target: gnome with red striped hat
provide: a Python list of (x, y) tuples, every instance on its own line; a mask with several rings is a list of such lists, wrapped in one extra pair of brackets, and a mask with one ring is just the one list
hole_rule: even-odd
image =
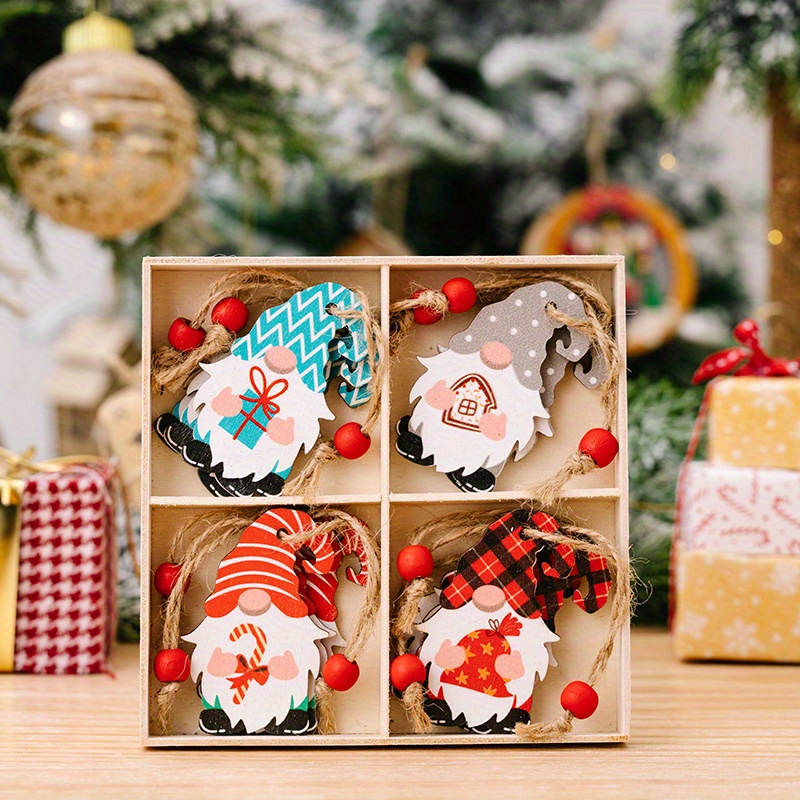
[[(317, 525), (306, 512), (277, 507), (266, 512), (242, 533), (237, 546), (220, 561), (213, 593), (205, 600), (206, 619), (183, 639), (196, 645), (191, 657), (191, 676), (197, 683), (204, 707), (199, 718), (200, 729), (207, 733), (225, 735), (265, 734), (270, 735), (301, 735), (316, 731), (314, 684), (333, 645), (342, 642), (335, 622), (337, 614), (334, 597), (338, 583), (336, 573), (349, 542), (328, 534), (311, 535)], [(361, 573), (349, 576), (362, 585), (367, 576)]]
[[(605, 558), (590, 556), (565, 544), (556, 545), (535, 535), (536, 530), (551, 534), (560, 530), (557, 521), (548, 514), (523, 509), (507, 514), (489, 526), (480, 542), (461, 556), (455, 571), (443, 577), (442, 590), (420, 602), (421, 609), (430, 609), (416, 625), (423, 638), (418, 654), (428, 673), (425, 708), (434, 723), (460, 726), (478, 734), (511, 733), (518, 722), (529, 723), (535, 682), (544, 678), (551, 660), (549, 645), (558, 640), (553, 619), (567, 597), (590, 614), (606, 604), (611, 580)], [(584, 578), (589, 582), (585, 597), (579, 591)]]

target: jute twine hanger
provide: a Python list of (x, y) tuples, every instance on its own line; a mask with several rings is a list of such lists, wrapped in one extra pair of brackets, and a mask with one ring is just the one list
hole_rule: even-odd
[[(238, 536), (267, 509), (254, 513), (239, 513), (229, 510), (218, 510), (206, 512), (190, 519), (174, 534), (167, 559), (180, 567), (180, 573), (169, 596), (163, 599), (160, 615), (162, 622), (161, 649), (179, 649), (181, 636), (181, 617), (185, 610), (185, 596), (189, 579), (214, 552), (224, 548), (232, 548)], [(374, 534), (362, 520), (340, 509), (323, 506), (309, 509), (308, 513), (318, 525), (314, 529), (285, 537), (285, 541), (297, 544), (325, 534), (340, 537), (354, 534), (363, 549), (368, 566), (364, 600), (348, 635), (343, 654), (349, 661), (357, 661), (373, 631), (380, 604), (380, 561)], [(316, 708), (318, 731), (324, 734), (336, 733), (332, 690), (320, 674), (315, 683)], [(171, 709), (183, 682), (173, 681), (162, 685), (156, 695), (158, 728), (162, 735), (168, 734), (171, 726)]]
[[(311, 286), (288, 274), (272, 270), (250, 268), (229, 272), (212, 284), (205, 299), (190, 322), (191, 328), (200, 329), (214, 307), (222, 299), (233, 296), (245, 303), (267, 307), (285, 302), (290, 296)], [(200, 346), (185, 354), (170, 345), (162, 345), (153, 353), (151, 373), (151, 388), (154, 393), (177, 392), (184, 388), (203, 363), (231, 349), (237, 335), (218, 323), (213, 323), (206, 328), (207, 334)], [(368, 415), (359, 428), (368, 439), (380, 420), (381, 394), (387, 365), (385, 356), (382, 331), (377, 316), (370, 310), (369, 299), (361, 289), (351, 289), (360, 301), (362, 309), (335, 309), (330, 312), (343, 320), (361, 320), (364, 326), (368, 351), (366, 359), (372, 375), (372, 391), (366, 406)], [(315, 446), (299, 474), (285, 485), (283, 493), (288, 496), (299, 496), (306, 502), (313, 502), (323, 467), (341, 457), (332, 440), (319, 440)]]
[[(622, 363), (613, 334), (613, 318), (610, 306), (598, 289), (590, 282), (562, 272), (545, 270), (544, 271), (511, 273), (493, 272), (482, 273), (474, 283), (478, 304), (486, 305), (502, 301), (518, 289), (545, 281), (552, 281), (562, 284), (582, 299), (586, 315), (584, 319), (571, 318), (552, 305), (547, 305), (547, 313), (554, 321), (580, 331), (591, 341), (593, 358), (603, 358), (607, 369), (607, 377), (599, 388), (603, 418), (602, 426), (613, 433), (617, 406), (618, 386)], [(400, 300), (390, 305), (390, 326), (389, 355), (394, 358), (402, 343), (415, 328), (414, 309), (425, 308), (445, 316), (449, 313), (448, 299), (443, 292), (422, 287), (418, 297)], [(527, 488), (524, 493), (533, 501), (547, 507), (555, 507), (559, 505), (563, 487), (572, 477), (587, 474), (598, 467), (593, 457), (577, 448), (567, 458), (561, 467), (549, 478)]]
[[(566, 544), (574, 550), (604, 557), (607, 562), (613, 593), (607, 632), (593, 660), (585, 682), (594, 687), (603, 675), (613, 652), (616, 637), (629, 617), (631, 605), (631, 572), (627, 560), (621, 557), (614, 546), (600, 533), (562, 519), (557, 520), (560, 530), (550, 533), (523, 525), (523, 534), (556, 545)], [(463, 552), (477, 544), (486, 532), (486, 528), (503, 515), (496, 510), (457, 512), (434, 519), (417, 528), (409, 537), (409, 545), (425, 544), (433, 556), (435, 567), (444, 572), (455, 567)], [(416, 631), (415, 623), (421, 599), (433, 593), (435, 584), (432, 577), (420, 578), (409, 581), (396, 603), (396, 612), (392, 627), (393, 644), (398, 655), (405, 654)], [(543, 741), (561, 736), (572, 729), (574, 716), (570, 711), (565, 711), (551, 721), (539, 723), (518, 723), (514, 731), (521, 740), (532, 742)], [(424, 707), (426, 689), (422, 683), (411, 683), (402, 694), (402, 703), (415, 733), (422, 734), (432, 731), (432, 723)]]

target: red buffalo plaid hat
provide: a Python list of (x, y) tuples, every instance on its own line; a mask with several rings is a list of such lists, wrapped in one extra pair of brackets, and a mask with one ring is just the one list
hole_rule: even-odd
[[(522, 616), (531, 618), (540, 617), (553, 629), (554, 617), (566, 598), (573, 598), (575, 603), (590, 614), (605, 606), (610, 588), (610, 575), (606, 559), (598, 555), (590, 555), (564, 544), (556, 545), (523, 532), (524, 526), (548, 533), (559, 531), (558, 521), (548, 514), (520, 509), (504, 516), (489, 527), (480, 542), (460, 558), (455, 572), (450, 575), (440, 597), (442, 607), (450, 609), (460, 608), (470, 600), (475, 589), (483, 585), (493, 585), (502, 588), (511, 607)], [(585, 596), (578, 590), (585, 577), (589, 588)]]

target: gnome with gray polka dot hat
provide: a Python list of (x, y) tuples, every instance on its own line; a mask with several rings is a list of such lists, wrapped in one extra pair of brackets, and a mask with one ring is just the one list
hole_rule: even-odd
[(531, 451), (539, 434), (553, 436), (548, 410), (554, 401), (555, 386), (565, 374), (568, 363), (572, 363), (575, 376), (588, 389), (599, 387), (606, 378), (607, 367), (593, 349), (590, 340), (580, 331), (556, 320), (547, 310), (554, 308), (571, 319), (582, 320), (586, 315), (582, 299), (566, 287), (552, 280), (517, 289), (506, 300), (483, 307), (467, 329), (451, 337), (448, 347), (432, 357), (418, 359), (427, 370), (412, 387), (410, 401), (418, 401), (412, 413), (398, 422), (396, 450), (408, 460), (443, 472), (462, 492), (490, 492), (511, 453), (517, 461)]

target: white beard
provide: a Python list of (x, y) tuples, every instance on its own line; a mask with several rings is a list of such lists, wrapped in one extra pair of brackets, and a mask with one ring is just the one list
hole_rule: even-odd
[[(218, 706), (227, 714), (233, 728), (241, 720), (249, 734), (258, 731), (274, 720), (279, 723), (285, 719), (290, 709), (300, 706), (306, 698), (314, 698), (314, 683), (320, 672), (323, 661), (324, 648), (319, 640), (329, 638), (333, 634), (312, 616), (297, 618), (288, 617), (272, 605), (264, 614), (257, 616), (246, 615), (237, 608), (222, 618), (207, 617), (190, 633), (182, 637), (185, 641), (197, 644), (191, 656), (191, 677), (196, 683), (202, 674), (201, 690), (203, 699), (211, 707)], [(266, 665), (272, 656), (283, 656), (288, 650), (293, 656), (299, 672), (292, 680), (282, 680), (269, 676), (263, 686), (251, 680), (241, 704), (234, 703), (235, 693), (228, 678), (212, 675), (206, 668), (216, 647), (226, 653), (243, 654), (249, 661), (255, 644), (255, 638), (250, 634), (243, 635), (236, 643), (231, 641), (230, 634), (237, 625), (248, 623), (259, 626), (267, 636), (266, 648), (258, 665)]]
[[(519, 615), (506, 602), (500, 610), (492, 612), (481, 612), (471, 601), (459, 609), (440, 608), (416, 626), (427, 635), (419, 651), (419, 657), (426, 666), (430, 665), (428, 688), (433, 695), (438, 696), (440, 691), (451, 710), (454, 719), (463, 712), (468, 726), (479, 726), (495, 716), (498, 721), (506, 717), (512, 708), (524, 705), (532, 696), (536, 680), (545, 678), (550, 659), (547, 645), (560, 639), (546, 625), (541, 618), (526, 618)], [(507, 681), (506, 688), (511, 697), (494, 697), (471, 689), (440, 681), (444, 670), (435, 663), (435, 657), (446, 638), (455, 646), (465, 635), (477, 630), (490, 628), (489, 620), (502, 620), (509, 612), (520, 621), (522, 628), (518, 636), (507, 637), (512, 651), (520, 651), (525, 670), (523, 676)]]
[[(517, 379), (512, 365), (500, 370), (489, 369), (482, 362), (479, 353), (461, 354), (446, 350), (431, 357), (418, 359), (426, 369), (411, 389), (410, 402), (420, 398), (413, 411), (409, 425), (411, 431), (422, 438), (424, 459), (433, 455), (436, 471), (447, 473), (464, 468), (464, 474), (471, 474), (481, 467), (497, 474), (517, 446), (516, 461), (527, 454), (533, 447), (538, 433), (550, 436), (549, 414), (542, 404), (541, 393), (524, 388)], [(497, 406), (493, 413), (506, 413), (506, 436), (501, 440), (495, 441), (474, 430), (467, 430), (444, 423), (442, 410), (430, 406), (425, 400), (424, 394), (442, 379), (449, 388), (461, 378), (472, 373), (482, 374), (492, 388)]]
[[(179, 405), (179, 417), (196, 423), (199, 434), (211, 447), (214, 465), (222, 460), (224, 478), (240, 478), (253, 475), (256, 482), (272, 472), (282, 472), (292, 467), (302, 448), (307, 452), (313, 447), (319, 435), (319, 419), (333, 419), (334, 415), (328, 408), (324, 393), (313, 392), (305, 385), (296, 370), (286, 375), (278, 375), (270, 371), (263, 358), (246, 361), (230, 354), (219, 360), (201, 365), (202, 370), (189, 385), (186, 395)], [(252, 366), (260, 367), (269, 383), (282, 378), (289, 382), (286, 391), (275, 400), (281, 409), (277, 415), (284, 419), (293, 416), (295, 424), (294, 440), (288, 446), (277, 443), (264, 432), (252, 449), (234, 438), (230, 432), (220, 427), (219, 423), (224, 417), (213, 409), (212, 401), (225, 387), (232, 387), (235, 395), (244, 394), (251, 386), (249, 373)], [(244, 409), (249, 410), (253, 405), (245, 402)]]

